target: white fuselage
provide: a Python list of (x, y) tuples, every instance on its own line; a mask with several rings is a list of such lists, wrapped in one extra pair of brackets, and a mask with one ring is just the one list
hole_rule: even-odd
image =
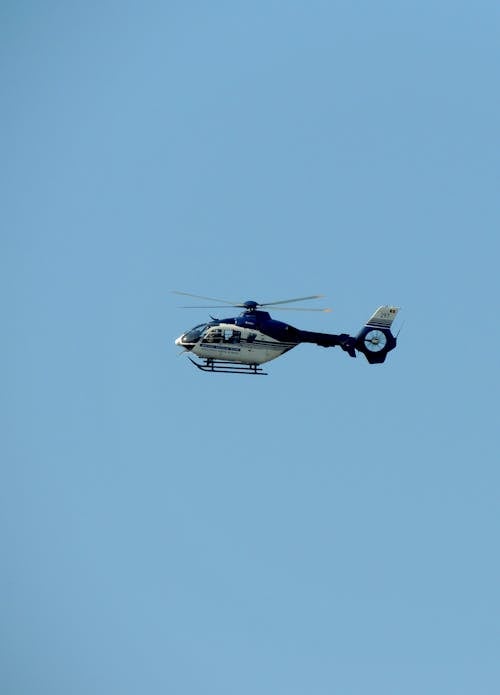
[[(204, 359), (220, 360), (252, 365), (259, 365), (274, 359), (296, 346), (297, 342), (283, 342), (274, 339), (255, 328), (248, 328), (231, 324), (222, 324), (211, 326), (206, 329), (201, 337), (190, 349), (193, 354)], [(178, 345), (183, 345), (182, 336), (176, 341)]]

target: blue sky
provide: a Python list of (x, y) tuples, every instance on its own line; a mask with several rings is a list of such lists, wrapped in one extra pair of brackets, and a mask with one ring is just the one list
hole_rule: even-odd
[[(1, 151), (2, 420), (1, 467), (0, 690), (10, 695), (143, 693), (300, 695), (489, 694), (498, 690), (500, 675), (498, 392), (499, 129), (499, 8), (495, 2), (290, 2), (5, 3), (0, 11)], [(402, 306), (400, 343), (382, 367), (308, 344), (269, 364), (269, 376), (257, 379), (196, 371), (172, 343), (182, 331), (208, 318), (204, 310), (181, 310), (172, 289), (239, 300), (269, 301), (323, 292), (332, 314), (277, 314), (304, 329), (355, 333), (380, 303)]]

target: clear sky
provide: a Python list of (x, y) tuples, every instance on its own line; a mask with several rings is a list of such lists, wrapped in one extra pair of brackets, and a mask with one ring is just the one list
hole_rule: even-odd
[[(0, 500), (0, 691), (6, 695), (304, 695), (489, 695), (500, 691), (499, 350), (500, 14), (498, 1), (402, 0), (117, 2), (4, 2), (0, 10), (1, 185), (0, 234), (2, 413)], [(324, 293), (333, 314), (274, 314), (308, 330), (355, 333), (377, 306), (387, 303), (401, 305), (399, 345), (382, 367), (311, 345), (300, 346), (269, 366), (267, 378), (204, 374), (194, 369), (172, 342), (182, 331), (209, 318), (206, 310), (181, 310), (172, 289), (238, 300), (268, 301)]]

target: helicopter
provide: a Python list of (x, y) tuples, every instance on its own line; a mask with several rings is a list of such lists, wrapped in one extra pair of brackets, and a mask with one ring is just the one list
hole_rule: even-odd
[[(217, 306), (186, 306), (180, 308), (221, 309), (223, 304), (243, 310), (237, 317), (219, 319), (212, 317), (209, 322), (198, 324), (175, 339), (175, 345), (183, 348), (191, 362), (199, 369), (206, 372), (260, 375), (266, 375), (261, 365), (277, 358), (302, 343), (310, 343), (325, 347), (339, 347), (351, 357), (356, 357), (358, 352), (363, 354), (371, 365), (384, 363), (388, 353), (396, 347), (397, 337), (390, 331), (400, 307), (388, 305), (380, 306), (370, 317), (355, 337), (346, 333), (334, 334), (302, 330), (284, 322), (273, 319), (266, 309), (270, 307), (282, 310), (330, 312), (330, 308), (286, 307), (281, 305), (323, 298), (322, 294), (270, 302), (259, 302), (252, 300), (235, 302), (173, 290), (174, 294), (215, 302)], [(192, 359), (191, 354), (199, 359)]]

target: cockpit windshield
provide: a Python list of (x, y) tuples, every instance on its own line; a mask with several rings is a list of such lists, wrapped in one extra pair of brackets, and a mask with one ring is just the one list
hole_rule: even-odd
[(199, 325), (198, 325), (186, 332), (182, 337), (182, 342), (189, 343), (194, 343), (198, 341), (209, 324), (204, 323)]

